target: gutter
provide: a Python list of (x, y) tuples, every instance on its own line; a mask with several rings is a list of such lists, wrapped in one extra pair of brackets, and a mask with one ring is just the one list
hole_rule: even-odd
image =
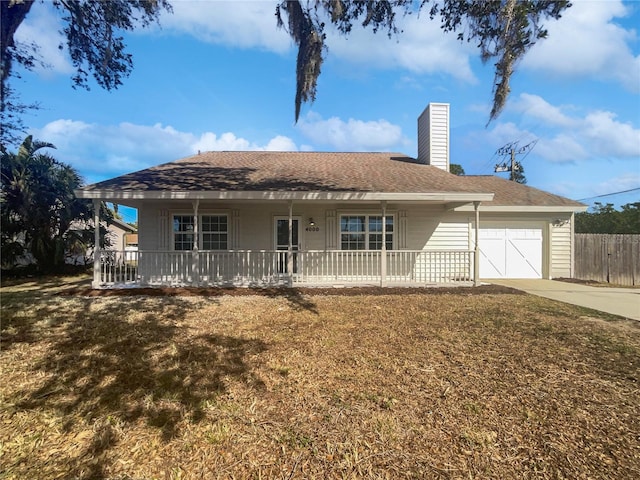
[(276, 201), (369, 201), (440, 202), (480, 202), (493, 200), (494, 193), (442, 192), (416, 193), (378, 192), (281, 192), (259, 191), (255, 192), (217, 191), (134, 191), (112, 190), (90, 190), (76, 189), (75, 193), (78, 198), (112, 201), (127, 200), (246, 200), (263, 201), (267, 200)]

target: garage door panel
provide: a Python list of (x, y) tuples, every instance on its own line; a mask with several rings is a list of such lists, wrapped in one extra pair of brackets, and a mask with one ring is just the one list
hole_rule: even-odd
[(542, 240), (542, 233), (541, 229), (537, 228), (533, 229), (517, 229), (507, 228), (506, 233), (507, 237), (511, 239), (535, 239)]
[(484, 278), (504, 278), (506, 274), (506, 258), (504, 254), (504, 239), (500, 238), (485, 238), (481, 244), (482, 246), (480, 250), (480, 276)]
[(506, 227), (480, 229), (479, 233), (480, 247), (480, 276), (484, 278), (542, 278), (542, 228), (512, 228)]
[(541, 240), (537, 239), (509, 239), (506, 246), (507, 278), (542, 278), (541, 267), (542, 263)]

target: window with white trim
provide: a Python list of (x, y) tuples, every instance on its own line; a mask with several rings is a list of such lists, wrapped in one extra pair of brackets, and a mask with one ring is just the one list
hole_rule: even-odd
[[(228, 242), (229, 232), (227, 215), (199, 215), (198, 248), (204, 250), (228, 250)], [(173, 215), (173, 242), (174, 250), (192, 250), (194, 245), (194, 236), (195, 224), (193, 215)]]
[(201, 220), (201, 248), (205, 250), (228, 250), (228, 220), (226, 215), (202, 215)]
[[(381, 250), (383, 238), (382, 215), (340, 215), (340, 248), (343, 250)], [(391, 214), (386, 217), (386, 250), (393, 250), (394, 222), (394, 218)]]
[(194, 216), (188, 215), (173, 215), (173, 240), (174, 250), (192, 250), (194, 243)]

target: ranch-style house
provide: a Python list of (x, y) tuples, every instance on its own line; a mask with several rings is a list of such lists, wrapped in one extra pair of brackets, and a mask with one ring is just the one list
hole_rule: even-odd
[(100, 251), (95, 254), (93, 287), (140, 285), (255, 286), (435, 285), (445, 283), (478, 284), (482, 279), (571, 277), (572, 271), (574, 213), (587, 209), (582, 203), (494, 176), (459, 176), (449, 173), (449, 104), (430, 103), (418, 119), (418, 154), (416, 159), (400, 153), (220, 151), (203, 153), (80, 188), (77, 197), (126, 205), (138, 209), (138, 250), (134, 252)]

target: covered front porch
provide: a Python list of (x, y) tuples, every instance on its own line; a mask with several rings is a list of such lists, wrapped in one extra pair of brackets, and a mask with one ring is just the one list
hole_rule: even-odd
[[(252, 201), (230, 204), (218, 200), (214, 204), (197, 199), (183, 199), (168, 210), (163, 202), (145, 203), (138, 206), (159, 224), (156, 236), (165, 239), (165, 248), (150, 248), (143, 238), (151, 229), (143, 225), (140, 231), (141, 249), (137, 251), (97, 250), (94, 260), (93, 288), (111, 288), (141, 286), (214, 286), (218, 287), (321, 286), (421, 286), (445, 284), (479, 284), (478, 241), (468, 241), (468, 229), (474, 224), (476, 240), (479, 221), (479, 202), (431, 196), (419, 204), (403, 204), (401, 198), (373, 201), (366, 199), (345, 208), (337, 208), (333, 200), (324, 202), (289, 199), (257, 204)], [(406, 240), (409, 221), (417, 222), (405, 208), (409, 205), (416, 211), (429, 210), (440, 218), (461, 204), (474, 205), (475, 222), (457, 222), (462, 239), (447, 248), (416, 248)], [(256, 228), (256, 217), (266, 217), (260, 228), (248, 235), (246, 230)], [(427, 232), (416, 228), (422, 238), (420, 247), (428, 241)], [(432, 224), (439, 225), (440, 220), (432, 220)], [(257, 212), (262, 208), (268, 215)], [(243, 226), (241, 218), (248, 219)]]
[(248, 250), (226, 251), (124, 251), (102, 250), (98, 256), (98, 261), (94, 268), (94, 288), (126, 286), (211, 286), (226, 287), (237, 286), (256, 287), (279, 286), (405, 286), (476, 283), (475, 252), (471, 250), (463, 251), (409, 251), (405, 250), (317, 251)]

